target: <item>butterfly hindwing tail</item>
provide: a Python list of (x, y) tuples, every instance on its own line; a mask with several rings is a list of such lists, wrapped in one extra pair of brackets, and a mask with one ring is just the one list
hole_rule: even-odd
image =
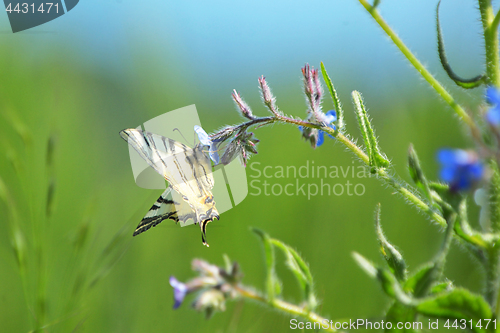
[(168, 187), (157, 200), (153, 205), (148, 212), (141, 221), (132, 235), (135, 236), (157, 225), (166, 219), (170, 219), (177, 222), (178, 218), (177, 213), (175, 207), (175, 203), (172, 198), (171, 193), (171, 187)]
[(156, 201), (141, 221), (134, 232), (133, 237), (157, 225), (166, 219), (170, 219), (176, 222), (184, 222), (195, 217), (194, 213), (188, 204), (169, 186)]

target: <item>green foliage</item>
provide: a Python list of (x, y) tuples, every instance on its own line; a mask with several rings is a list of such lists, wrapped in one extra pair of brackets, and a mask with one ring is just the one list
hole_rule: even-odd
[(364, 104), (360, 93), (356, 91), (352, 91), (352, 97), (355, 107), (356, 115), (361, 133), (364, 141), (365, 145), (369, 158), (369, 163), (371, 167), (388, 167), (390, 163), (389, 161), (380, 150), (378, 145), (378, 141), (375, 135), (369, 118)]
[(384, 257), (392, 273), (396, 276), (398, 280), (402, 281), (406, 280), (407, 271), (406, 264), (401, 254), (393, 245), (389, 243), (384, 234), (380, 222), (380, 216), (381, 206), (382, 205), (378, 204), (376, 209), (375, 216), (375, 226), (377, 237), (380, 247), (380, 251)]
[(270, 303), (273, 303), (276, 296), (279, 296), (279, 281), (275, 269), (275, 262), (274, 249), (275, 247), (281, 250), (285, 254), (287, 268), (293, 273), (296, 278), (303, 293), (304, 301), (307, 305), (309, 310), (312, 311), (317, 307), (317, 301), (314, 292), (314, 288), (313, 277), (307, 264), (297, 252), (292, 248), (279, 240), (269, 237), (269, 235), (261, 230), (254, 228), (253, 231), (259, 236), (262, 241), (264, 246), (267, 266), (267, 298)]
[(409, 329), (404, 328), (398, 329), (397, 324), (403, 322), (403, 323), (410, 322), (412, 323), (416, 321), (417, 317), (417, 313), (413, 307), (406, 305), (396, 301), (391, 306), (388, 310), (385, 317), (386, 321), (393, 323), (391, 329), (386, 329), (385, 332), (402, 332), (409, 333), (418, 332), (413, 327)]
[(477, 327), (478, 322), (493, 319), (493, 315), (489, 306), (481, 295), (476, 295), (465, 289), (459, 288), (438, 295), (421, 302), (416, 306), (416, 310), (420, 313), (427, 316), (446, 319), (465, 319), (467, 322), (472, 319), (472, 327), (474, 332), (494, 332), (495, 328), (494, 325), (489, 325), (487, 329)]
[[(464, 288), (456, 288), (449, 282), (442, 278), (443, 269), (453, 233), (456, 214), (451, 214), (448, 220), (448, 225), (442, 245), (434, 259), (419, 269), (407, 279), (400, 272), (407, 266), (400, 264), (396, 266), (395, 262), (404, 263), (404, 259), (385, 238), (380, 227), (380, 205), (377, 205), (375, 224), (379, 241), (381, 245), (381, 251), (385, 258), (389, 269), (378, 267), (357, 253), (354, 253), (354, 258), (363, 270), (371, 277), (378, 280), (385, 293), (393, 299), (393, 303), (386, 313), (386, 320), (393, 323), (402, 322), (413, 322), (418, 319), (418, 314), (438, 318), (471, 320), (475, 326), (481, 320), (494, 319), (491, 308), (482, 296), (474, 294)], [(399, 330), (403, 332), (414, 332), (413, 328), (409, 330)], [(485, 332), (480, 328), (473, 328), (478, 332)], [(488, 329), (493, 330), (492, 326)]]
[(336, 110), (337, 116), (337, 127), (339, 132), (343, 132), (345, 127), (344, 112), (336, 91), (323, 63), (322, 61), (321, 63), (321, 72), (324, 80), (327, 86), (334, 104), (334, 109)]
[(281, 283), (276, 273), (275, 266), (275, 258), (274, 247), (272, 243), (272, 239), (264, 232), (258, 229), (252, 229), (261, 239), (263, 243), (266, 261), (267, 278), (266, 279), (266, 290), (267, 298), (270, 303), (274, 302), (275, 297), (281, 295)]

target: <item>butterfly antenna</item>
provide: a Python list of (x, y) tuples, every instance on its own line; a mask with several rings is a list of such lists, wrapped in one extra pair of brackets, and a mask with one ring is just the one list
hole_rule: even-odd
[[(177, 128), (175, 128), (173, 129), (174, 133), (176, 131), (178, 131), (185, 141), (186, 142), (188, 142), (189, 144), (189, 142), (184, 136), (181, 131)], [(196, 132), (194, 138), (193, 142), (193, 146), (195, 145), (196, 141)]]

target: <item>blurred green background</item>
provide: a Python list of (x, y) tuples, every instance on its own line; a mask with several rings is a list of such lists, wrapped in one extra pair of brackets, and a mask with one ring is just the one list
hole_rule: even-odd
[[(29, 332), (40, 321), (48, 332), (287, 332), (290, 318), (252, 302), (235, 301), (208, 321), (190, 308), (191, 295), (179, 310), (172, 310), (173, 296), (167, 279), (173, 274), (182, 282), (194, 276), (189, 263), (197, 257), (222, 266), (224, 253), (241, 265), (245, 284), (263, 290), (265, 270), (262, 245), (249, 229), (256, 226), (297, 249), (310, 264), (321, 304), (317, 312), (329, 318), (380, 318), (390, 302), (377, 285), (357, 267), (351, 256), (352, 250), (382, 264), (373, 226), (373, 213), (376, 203), (382, 203), (382, 223), (388, 238), (402, 250), (411, 271), (434, 256), (443, 233), (375, 179), (346, 179), (366, 186), (363, 196), (277, 196), (250, 196), (209, 226), (210, 249), (201, 246), (198, 227), (181, 228), (168, 220), (146, 233), (132, 239), (132, 231), (161, 192), (137, 188), (131, 172), (127, 146), (117, 133), (124, 128), (133, 127), (168, 111), (195, 103), (206, 131), (241, 121), (229, 96), (235, 87), (258, 115), (266, 115), (257, 87), (257, 78), (264, 73), (277, 98), (278, 105), (285, 113), (304, 118), (305, 108), (299, 69), (307, 62), (316, 67), (323, 60), (345, 107), (348, 132), (359, 138), (349, 94), (355, 88), (363, 93), (383, 150), (393, 161), (397, 171), (409, 181), (406, 169), (406, 152), (410, 142), (414, 144), (431, 179), (437, 176), (436, 150), (442, 147), (470, 147), (457, 119), (407, 64), (356, 1), (312, 2), (273, 3), (266, 9), (261, 2), (230, 7), (231, 2), (203, 4), (107, 2), (100, 4), (89, 0), (54, 22), (19, 34), (10, 34), (6, 14), (1, 23), (0, 146), (0, 264), (0, 332)], [(301, 139), (299, 131), (291, 126), (276, 125), (255, 130), (259, 153), (250, 160), (263, 166), (302, 166), (308, 161), (317, 165), (346, 167), (360, 164), (342, 146), (329, 139), (315, 151)], [(429, 67), (471, 112), (477, 112), (482, 91), (461, 91), (446, 79), (438, 64), (434, 39), (434, 0), (412, 4), (382, 0), (381, 12)], [(478, 18), (472, 3), (459, 1), (461, 5), (442, 4), (442, 21), (451, 61), (462, 76), (474, 76), (482, 69)], [(480, 292), (482, 273), (466, 251), (454, 245), (445, 272), (454, 283)], [(297, 303), (302, 295), (292, 274), (283, 266), (284, 257), (278, 256), (278, 272), (284, 284), (284, 298)], [(286, 184), (295, 180), (272, 178), (268, 182)], [(333, 104), (327, 95), (324, 105), (327, 111)], [(320, 179), (309, 179), (304, 182), (319, 183)]]

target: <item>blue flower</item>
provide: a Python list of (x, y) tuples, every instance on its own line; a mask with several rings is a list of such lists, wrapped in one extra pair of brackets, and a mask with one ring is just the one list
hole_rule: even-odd
[(442, 164), (442, 168), (440, 172), (440, 178), (445, 182), (449, 183), (451, 191), (460, 191), (469, 189), (476, 182), (480, 180), (483, 174), (484, 168), (474, 152), (470, 152), (458, 149), (454, 150), (448, 149), (443, 149), (438, 152), (438, 161)]
[(211, 159), (215, 164), (215, 165), (219, 164), (219, 156), (217, 152), (217, 150), (216, 143), (212, 141), (211, 140), (209, 136), (203, 128), (195, 124), (194, 129), (198, 136), (199, 140), (203, 145), (211, 147), (209, 149), (209, 155)]
[(494, 126), (500, 125), (500, 90), (493, 86), (489, 86), (486, 91), (486, 100), (491, 106), (491, 107), (486, 114), (486, 118), (489, 123)]
[[(308, 127), (305, 128), (302, 126), (297, 127), (302, 131), (303, 135), (306, 139), (310, 140), (313, 147), (315, 148), (321, 146), (324, 142), (324, 131), (315, 129), (308, 128)], [(324, 118), (324, 122), (328, 124), (328, 126), (335, 130), (337, 129), (332, 123), (337, 120), (336, 112), (335, 110), (331, 110), (326, 113)], [(327, 133), (328, 136), (333, 139), (334, 137)]]
[(183, 283), (178, 281), (175, 277), (171, 276), (169, 280), (171, 286), (173, 287), (174, 291), (174, 304), (173, 308), (176, 309), (181, 305), (188, 291), (188, 287)]
[[(330, 127), (335, 130), (337, 128), (332, 123), (337, 120), (336, 112), (335, 110), (331, 110), (326, 113), (326, 122), (328, 125)], [(318, 134), (318, 141), (317, 146), (321, 146), (323, 144), (324, 140), (324, 131), (322, 131), (320, 130)], [(333, 139), (334, 137), (327, 133), (328, 136)]]

